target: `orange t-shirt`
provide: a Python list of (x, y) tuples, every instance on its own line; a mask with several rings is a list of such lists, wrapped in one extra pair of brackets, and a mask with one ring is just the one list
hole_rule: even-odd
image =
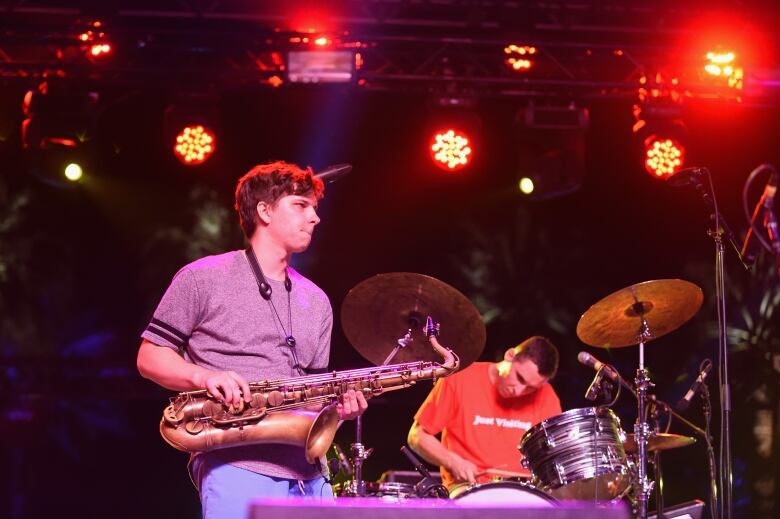
[[(524, 433), (540, 421), (561, 413), (560, 401), (551, 385), (545, 384), (533, 394), (510, 400), (500, 398), (488, 375), (491, 363), (478, 362), (447, 378), (440, 379), (415, 415), (415, 420), (430, 434), (442, 433), (441, 442), (448, 449), (476, 464), (480, 471), (490, 468), (522, 473), (530, 475), (529, 471), (521, 466), (522, 455), (517, 448)], [(442, 466), (441, 471), (444, 485), (449, 487), (453, 482), (453, 476)]]

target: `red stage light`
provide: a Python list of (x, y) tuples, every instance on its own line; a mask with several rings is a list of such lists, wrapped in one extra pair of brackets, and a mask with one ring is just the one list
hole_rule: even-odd
[(431, 157), (435, 164), (443, 170), (451, 172), (459, 170), (467, 166), (471, 160), (472, 154), (472, 150), (469, 144), (470, 140), (463, 132), (455, 129), (448, 129), (435, 132), (431, 140), (429, 149)]
[(108, 54), (112, 51), (110, 44), (103, 43), (101, 44), (95, 44), (90, 47), (90, 54), (95, 57), (103, 56)]
[(512, 44), (504, 47), (504, 52), (507, 56), (505, 59), (505, 64), (515, 71), (522, 72), (530, 70), (533, 67), (534, 63), (532, 56), (536, 54), (537, 50), (535, 47), (526, 45), (522, 46)]
[(90, 57), (104, 57), (112, 52), (112, 47), (105, 32), (102, 30), (103, 24), (101, 21), (94, 21), (89, 24), (89, 28), (85, 30), (78, 35), (78, 39), (88, 45), (82, 48), (89, 53)]
[(675, 139), (656, 135), (652, 135), (644, 141), (645, 151), (644, 165), (647, 172), (656, 178), (665, 179), (680, 170), (684, 164), (685, 154), (685, 148), (680, 142)]
[(706, 58), (707, 62), (704, 66), (704, 70), (708, 76), (718, 79), (727, 83), (729, 87), (737, 89), (743, 89), (744, 69), (737, 63), (736, 54), (732, 51), (724, 51), (719, 49), (715, 51), (711, 51), (706, 54)]
[(187, 125), (178, 134), (175, 139), (174, 150), (174, 155), (184, 164), (190, 166), (198, 165), (204, 163), (212, 155), (215, 150), (216, 139), (213, 131), (202, 125)]

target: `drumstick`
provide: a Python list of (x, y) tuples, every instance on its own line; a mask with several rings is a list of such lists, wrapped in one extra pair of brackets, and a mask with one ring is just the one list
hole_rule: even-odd
[(476, 474), (475, 473), (475, 477), (479, 477), (485, 475), (490, 475), (504, 477), (521, 477), (528, 478), (529, 475), (513, 471), (498, 469), (500, 468), (488, 468), (483, 471)]

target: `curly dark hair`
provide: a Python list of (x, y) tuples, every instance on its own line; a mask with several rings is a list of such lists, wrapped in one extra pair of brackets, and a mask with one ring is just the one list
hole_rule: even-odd
[(267, 164), (257, 165), (239, 179), (235, 193), (235, 208), (239, 215), (241, 228), (247, 238), (251, 238), (258, 226), (256, 206), (260, 201), (272, 204), (282, 197), (289, 195), (302, 195), (313, 194), (319, 201), (324, 195), (324, 184), (322, 180), (314, 175), (313, 170), (309, 167), (303, 169), (296, 165), (282, 161), (276, 161)]
[(534, 336), (527, 339), (514, 348), (516, 354), (513, 360), (518, 361), (527, 359), (532, 361), (537, 367), (539, 374), (550, 379), (554, 377), (557, 371), (559, 362), (559, 354), (557, 349), (549, 339), (541, 336)]

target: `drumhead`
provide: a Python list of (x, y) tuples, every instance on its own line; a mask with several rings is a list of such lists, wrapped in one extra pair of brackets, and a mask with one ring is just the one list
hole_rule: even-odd
[(486, 504), (492, 503), (501, 504), (512, 504), (525, 505), (536, 508), (551, 508), (557, 506), (557, 500), (543, 491), (528, 483), (515, 481), (500, 481), (480, 484), (468, 484), (456, 485), (450, 491), (450, 498), (459, 503), (469, 504), (473, 503)]

